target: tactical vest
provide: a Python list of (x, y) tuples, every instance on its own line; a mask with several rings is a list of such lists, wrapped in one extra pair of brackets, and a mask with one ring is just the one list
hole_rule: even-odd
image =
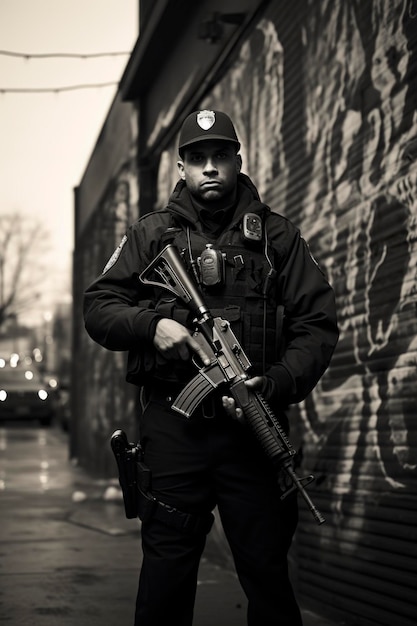
[[(227, 319), (253, 365), (252, 375), (260, 375), (279, 359), (281, 333), (283, 316), (283, 308), (280, 304), (275, 281), (269, 279), (274, 272), (271, 268), (274, 258), (272, 249), (267, 250), (269, 262), (265, 253), (265, 241), (257, 242), (245, 242), (240, 228), (236, 227), (224, 232), (217, 240), (213, 248), (224, 256), (224, 270), (222, 280), (218, 285), (210, 286), (200, 285), (204, 300), (212, 315)], [(213, 242), (202, 233), (173, 225), (167, 229), (161, 240), (161, 249), (170, 242), (178, 248), (189, 271), (193, 273), (192, 265), (198, 266), (198, 260), (208, 244)], [(158, 354), (142, 356), (139, 368), (145, 376), (148, 372), (153, 377), (174, 382), (186, 382), (197, 372), (192, 364), (176, 363), (175, 368)], [(155, 309), (165, 317), (171, 318), (192, 329), (192, 316), (187, 308), (170, 294), (162, 290), (155, 290)], [(138, 380), (139, 373), (137, 360), (130, 355), (127, 380), (136, 384), (143, 384), (144, 380)]]

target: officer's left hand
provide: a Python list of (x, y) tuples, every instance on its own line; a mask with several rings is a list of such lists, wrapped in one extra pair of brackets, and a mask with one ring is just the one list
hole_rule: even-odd
[[(235, 419), (241, 422), (244, 422), (244, 417), (242, 409), (236, 406), (235, 400), (231, 397), (227, 396), (222, 396), (222, 403), (223, 407), (228, 415), (233, 419)], [(245, 381), (246, 386), (253, 391), (260, 391), (264, 386), (265, 382), (264, 377), (260, 376), (256, 376)]]

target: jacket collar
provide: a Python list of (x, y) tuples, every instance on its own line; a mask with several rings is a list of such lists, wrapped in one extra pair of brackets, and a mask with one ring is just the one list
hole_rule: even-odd
[[(237, 198), (236, 205), (230, 225), (232, 226), (239, 222), (244, 213), (250, 212), (259, 213), (264, 211), (267, 207), (261, 201), (256, 187), (248, 176), (240, 173), (238, 177)], [(194, 206), (184, 180), (180, 180), (176, 185), (170, 197), (167, 208), (178, 220), (186, 222), (193, 226), (200, 222), (198, 212)]]

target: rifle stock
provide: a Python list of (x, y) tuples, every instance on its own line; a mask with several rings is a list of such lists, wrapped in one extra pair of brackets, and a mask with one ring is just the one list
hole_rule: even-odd
[(186, 417), (190, 417), (199, 404), (214, 390), (222, 385), (226, 387), (225, 392), (234, 398), (237, 407), (241, 408), (246, 422), (276, 469), (285, 472), (292, 482), (292, 487), (281, 495), (281, 500), (295, 490), (299, 492), (307, 504), (316, 522), (321, 525), (325, 520), (305, 490), (304, 485), (315, 479), (312, 475), (300, 478), (293, 469), (292, 464), (295, 451), (281, 425), (264, 398), (259, 392), (252, 391), (244, 384), (249, 378), (250, 362), (231, 329), (228, 321), (218, 317), (214, 318), (205, 304), (198, 287), (193, 278), (189, 275), (178, 251), (172, 244), (168, 244), (143, 272), (139, 277), (142, 283), (170, 291), (188, 307), (194, 315), (197, 328), (194, 338), (199, 341), (211, 358), (210, 365), (201, 367), (194, 361), (200, 371), (186, 386), (173, 403), (172, 408)]

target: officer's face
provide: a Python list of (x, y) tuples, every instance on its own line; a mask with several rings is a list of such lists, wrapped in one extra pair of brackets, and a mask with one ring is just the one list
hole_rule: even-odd
[(191, 194), (201, 201), (206, 202), (215, 202), (221, 200), (226, 200), (234, 197), (237, 183), (237, 177), (241, 167), (241, 156), (237, 155), (234, 144), (219, 140), (206, 140), (192, 145), (184, 150), (183, 160), (178, 161), (178, 168), (180, 176), (185, 182)]

